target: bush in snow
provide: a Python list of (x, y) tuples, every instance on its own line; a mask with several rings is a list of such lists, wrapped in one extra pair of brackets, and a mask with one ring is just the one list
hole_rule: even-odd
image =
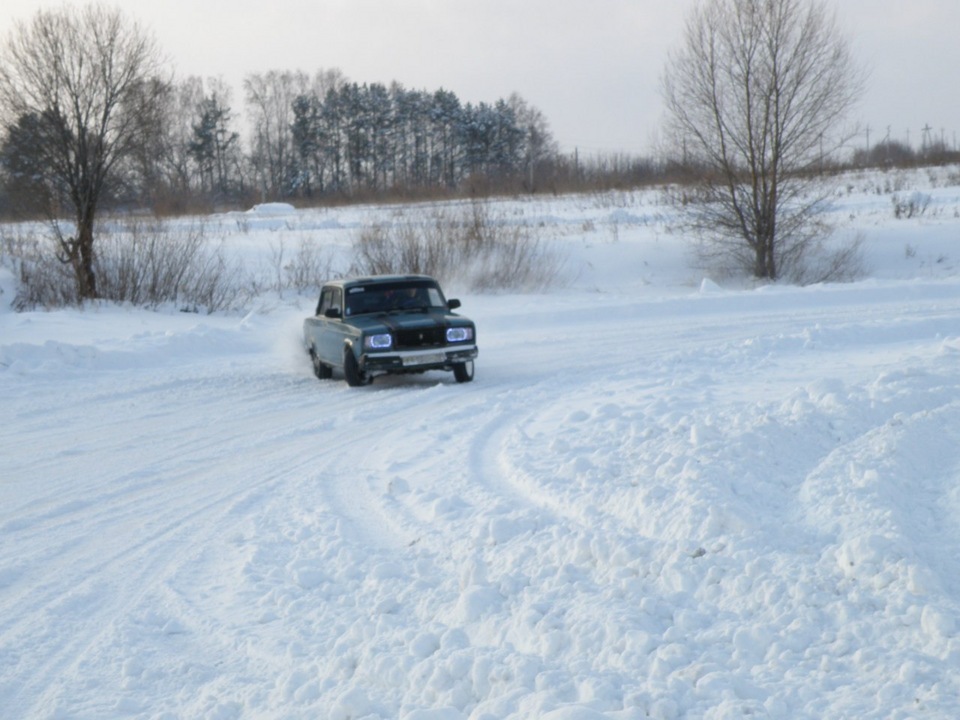
[(894, 210), (894, 216), (898, 219), (908, 219), (921, 216), (926, 212), (932, 201), (931, 195), (917, 191), (905, 197), (898, 195), (894, 195), (892, 199)]
[(311, 238), (305, 239), (291, 252), (281, 237), (279, 244), (270, 246), (271, 280), (266, 283), (258, 283), (257, 291), (272, 290), (281, 295), (284, 290), (292, 290), (300, 294), (317, 294), (325, 278), (333, 277), (331, 256), (324, 250), (320, 244)]
[[(184, 310), (212, 312), (239, 307), (247, 298), (247, 282), (239, 266), (227, 261), (220, 245), (212, 244), (203, 224), (170, 223), (154, 219), (129, 218), (113, 222), (105, 222), (98, 230), (97, 250), (94, 263), (100, 299), (152, 307), (172, 302)], [(50, 308), (79, 303), (75, 280), (70, 266), (59, 259), (54, 239), (23, 228), (16, 231), (4, 230), (2, 237), (4, 261), (12, 268), (20, 284), (13, 305), (18, 310), (40, 307)]]
[(73, 270), (68, 264), (59, 261), (56, 256), (55, 241), (43, 238), (35, 229), (25, 226), (15, 229), (4, 225), (0, 230), (0, 262), (11, 270), (17, 282), (17, 290), (11, 306), (18, 311), (36, 307), (57, 307), (76, 303), (78, 298)]
[(400, 209), (389, 219), (363, 228), (354, 242), (354, 261), (352, 272), (360, 274), (422, 273), (436, 277), (446, 284), (463, 283), (472, 290), (542, 289), (558, 282), (563, 260), (543, 245), (536, 228), (526, 224), (512, 223), (502, 215), (494, 215), (487, 203), (476, 201), (466, 205), (450, 205), (412, 210)]

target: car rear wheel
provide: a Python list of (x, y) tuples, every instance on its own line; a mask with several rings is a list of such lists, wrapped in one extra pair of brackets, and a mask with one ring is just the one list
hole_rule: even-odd
[(474, 362), (471, 360), (466, 362), (455, 364), (453, 369), (455, 380), (459, 383), (469, 382), (473, 380), (474, 374)]
[(345, 378), (349, 386), (356, 387), (366, 385), (372, 382), (372, 376), (360, 370), (358, 363), (352, 351), (348, 347), (344, 352), (344, 372)]
[(315, 376), (319, 379), (328, 379), (332, 377), (332, 367), (321, 362), (314, 349), (310, 348), (310, 356)]

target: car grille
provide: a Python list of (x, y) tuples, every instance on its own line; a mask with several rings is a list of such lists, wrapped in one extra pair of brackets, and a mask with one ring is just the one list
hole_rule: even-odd
[(444, 345), (444, 329), (441, 327), (430, 327), (410, 330), (401, 330), (396, 333), (396, 341), (398, 349), (430, 347), (439, 347)]

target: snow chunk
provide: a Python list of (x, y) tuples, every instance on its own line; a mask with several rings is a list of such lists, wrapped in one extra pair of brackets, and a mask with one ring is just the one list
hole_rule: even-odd
[(944, 639), (952, 637), (956, 631), (956, 624), (954, 619), (938, 608), (928, 605), (923, 608), (921, 615), (921, 626), (924, 632), (933, 639)]
[(329, 717), (333, 720), (355, 720), (369, 716), (382, 716), (386, 714), (370, 700), (367, 694), (362, 688), (352, 687), (339, 696), (331, 709)]
[(405, 578), (407, 574), (404, 570), (397, 562), (386, 561), (377, 564), (372, 570), (370, 574), (371, 578), (377, 581), (381, 581), (391, 579), (400, 579)]
[(459, 711), (454, 708), (448, 707), (442, 708), (418, 709), (403, 715), (401, 720), (463, 720), (465, 716)]
[(414, 656), (421, 660), (428, 658), (441, 648), (440, 638), (435, 634), (428, 631), (417, 636), (411, 644), (411, 651)]
[(874, 534), (869, 534), (856, 537), (842, 544), (836, 554), (837, 564), (847, 576), (864, 578), (876, 575), (885, 564), (899, 559), (892, 541), (882, 536)]
[(607, 715), (584, 706), (569, 706), (551, 711), (543, 715), (543, 720), (607, 720)]
[(458, 616), (468, 622), (474, 622), (484, 615), (498, 611), (504, 599), (495, 588), (488, 586), (471, 586), (461, 594), (458, 604)]
[(536, 530), (536, 522), (528, 518), (506, 517), (496, 517), (491, 520), (489, 524), (489, 536), (492, 541), (497, 544), (502, 544), (522, 534)]

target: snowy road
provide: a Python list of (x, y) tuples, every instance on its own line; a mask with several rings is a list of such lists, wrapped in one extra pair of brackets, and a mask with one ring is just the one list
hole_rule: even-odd
[(169, 316), (119, 310), (5, 317), (20, 341), (0, 346), (4, 422), (0, 440), (0, 715), (6, 718), (515, 718), (952, 717), (958, 712), (960, 573), (960, 281), (724, 293), (709, 289), (661, 297), (587, 293), (466, 299), (465, 310), (479, 323), (481, 352), (475, 383), (459, 386), (442, 374), (380, 380), (368, 388), (350, 389), (340, 380), (317, 382), (297, 344), (301, 310), (292, 305), (244, 319)]

